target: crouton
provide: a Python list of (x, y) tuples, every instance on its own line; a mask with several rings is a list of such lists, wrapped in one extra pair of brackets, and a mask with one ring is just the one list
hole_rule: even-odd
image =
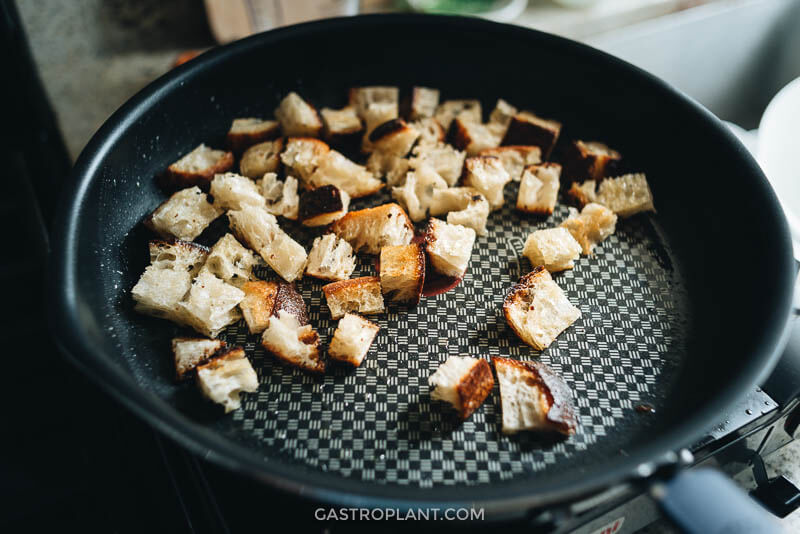
[(319, 137), (322, 129), (322, 122), (315, 108), (296, 93), (291, 91), (287, 96), (283, 98), (275, 112), (275, 116), (280, 123), (283, 135), (287, 137)]
[(596, 192), (597, 182), (593, 180), (588, 180), (582, 183), (573, 182), (567, 192), (567, 196), (573, 199), (581, 208), (590, 203), (597, 202), (597, 194)]
[(449, 130), (452, 120), (458, 118), (468, 122), (479, 123), (482, 121), (482, 114), (480, 101), (473, 99), (467, 99), (465, 100), (448, 100), (441, 103), (435, 110), (434, 117), (446, 131)]
[(542, 151), (542, 156), (545, 160), (549, 158), (550, 154), (558, 139), (562, 125), (558, 121), (543, 119), (530, 112), (523, 111), (514, 115), (508, 125), (506, 133), (501, 143), (503, 145), (531, 145), (540, 147)]
[(509, 358), (491, 357), (497, 374), (501, 397), (502, 429), (506, 435), (526, 430), (558, 432), (567, 436), (575, 433), (577, 428), (577, 420), (572, 398), (572, 392), (565, 380), (543, 363), (532, 361), (520, 361)]
[(354, 106), (348, 106), (338, 110), (329, 108), (322, 108), (321, 114), (324, 127), (323, 134), (327, 142), (331, 145), (349, 150), (358, 147), (361, 139), (361, 133), (364, 128)]
[(502, 99), (498, 99), (495, 107), (490, 114), (489, 120), (489, 124), (493, 129), (493, 133), (498, 133), (502, 132), (504, 134), (513, 116), (519, 112), (513, 105)]
[(207, 226), (223, 213), (222, 210), (208, 202), (208, 197), (196, 185), (176, 192), (167, 200), (160, 205), (143, 223), (164, 238), (175, 238), (185, 241), (191, 241), (201, 234)]
[(367, 86), (361, 87), (351, 88), (349, 92), (349, 105), (354, 107), (359, 117), (364, 118), (370, 105), (375, 104), (388, 104), (392, 105), (397, 109), (399, 102), (399, 89), (394, 86)]
[(331, 359), (347, 363), (355, 367), (360, 366), (381, 327), (355, 314), (348, 313), (339, 321), (328, 349), (328, 355)]
[(414, 236), (414, 228), (408, 216), (398, 204), (385, 204), (377, 207), (350, 212), (332, 224), (331, 229), (337, 236), (348, 241), (355, 251), (361, 251), (371, 254), (379, 254), (383, 246), (409, 244)]
[(308, 259), (308, 264), (306, 268), (306, 274), (319, 279), (334, 281), (345, 280), (351, 276), (356, 266), (356, 259), (349, 243), (333, 234), (328, 234), (315, 238)]
[(252, 252), (244, 247), (230, 234), (226, 234), (218, 240), (212, 248), (200, 272), (209, 272), (229, 284), (239, 287), (252, 278), (252, 268), (257, 262), (256, 258)]
[(232, 168), (234, 161), (232, 152), (216, 150), (202, 144), (169, 166), (164, 177), (166, 186), (175, 189), (181, 189), (196, 186), (206, 189), (215, 174), (226, 172)]
[(504, 299), (503, 310), (507, 322), (520, 339), (537, 350), (544, 350), (555, 340), (557, 336), (577, 320), (581, 315), (580, 310), (572, 304), (562, 290), (553, 280), (549, 272), (542, 266), (537, 266), (531, 272), (521, 278), (510, 290)]
[(187, 272), (193, 277), (199, 272), (207, 259), (209, 254), (209, 249), (196, 243), (178, 240), (162, 241), (164, 240), (151, 240), (148, 245), (151, 265), (157, 269), (167, 269), (180, 272)]
[(255, 280), (246, 282), (241, 288), (245, 295), (239, 306), (251, 334), (257, 334), (263, 332), (266, 328), (270, 318), (273, 314), (279, 283), (272, 281)]
[(418, 138), (420, 134), (414, 127), (406, 123), (403, 119), (398, 118), (390, 120), (379, 125), (373, 129), (369, 137), (373, 150), (378, 150), (386, 154), (393, 154), (401, 157), (407, 155)]
[(225, 342), (221, 340), (199, 338), (177, 337), (172, 340), (172, 349), (176, 371), (176, 380), (181, 381), (187, 379), (194, 371), (197, 366), (205, 362), (218, 351), (226, 346)]
[(534, 146), (504, 146), (485, 149), (479, 152), (478, 156), (494, 156), (499, 158), (512, 180), (519, 182), (521, 178), (524, 168), (530, 165), (541, 163), (541, 148)]
[(362, 277), (330, 283), (322, 287), (332, 319), (338, 319), (342, 317), (348, 312), (357, 312), (365, 315), (381, 313), (385, 310), (379, 277)]
[(379, 126), (398, 117), (398, 107), (397, 103), (390, 103), (372, 103), (368, 105), (364, 113), (363, 117), (365, 124), (365, 128), (364, 135), (362, 139), (362, 152), (367, 153), (371, 152), (373, 148), (370, 138), (371, 133)]
[(237, 154), (254, 145), (262, 142), (274, 139), (280, 136), (280, 125), (278, 121), (272, 120), (264, 120), (257, 118), (238, 118), (233, 120), (231, 127), (227, 135), (227, 143), (229, 148)]
[(426, 232), (426, 249), (431, 266), (436, 271), (447, 276), (458, 278), (463, 278), (469, 262), (476, 235), (475, 230), (459, 225), (450, 224), (435, 218), (431, 218)]
[(382, 292), (385, 298), (393, 302), (417, 304), (421, 298), (425, 277), (425, 251), (421, 245), (413, 243), (406, 245), (388, 246), (383, 248), (380, 253), (380, 283)]
[(567, 181), (599, 180), (613, 173), (617, 168), (621, 159), (621, 154), (601, 142), (576, 140), (570, 143), (566, 149), (563, 157), (564, 177)]
[(500, 209), (504, 202), (504, 186), (510, 182), (511, 178), (499, 158), (492, 156), (477, 156), (466, 158), (464, 165), (464, 173), (463, 184), (476, 189), (486, 198), (492, 210)]
[(255, 392), (258, 388), (258, 378), (242, 347), (233, 347), (224, 349), (208, 362), (197, 367), (197, 380), (203, 395), (215, 403), (222, 404), (226, 414), (241, 407), (241, 400), (240, 396), (242, 392)]
[(371, 153), (366, 164), (366, 168), (378, 178), (385, 177), (387, 186), (393, 186), (403, 181), (410, 167), (408, 159), (376, 150)]
[(378, 192), (385, 185), (363, 166), (355, 163), (336, 151), (332, 150), (320, 158), (318, 167), (307, 181), (311, 188), (316, 188), (325, 185), (332, 185), (347, 193), (351, 199), (361, 198)]
[(516, 209), (527, 213), (543, 215), (548, 215), (553, 213), (557, 199), (561, 169), (560, 165), (556, 163), (545, 163), (526, 167), (523, 172), (516, 204)]
[(415, 86), (412, 91), (409, 114), (410, 120), (416, 120), (426, 118), (432, 118), (439, 103), (440, 94), (439, 90), (425, 87)]
[(264, 198), (266, 211), (275, 216), (282, 216), (287, 219), (292, 220), (297, 220), (299, 215), (299, 210), (300, 198), (298, 194), (298, 180), (292, 176), (287, 176), (285, 181), (280, 181), (275, 173), (265, 173), (263, 177), (258, 183), (261, 192), (261, 196)]
[(644, 173), (628, 174), (614, 178), (607, 178), (600, 182), (595, 195), (592, 191), (590, 184), (586, 183), (579, 187), (580, 194), (571, 188), (570, 195), (579, 200), (587, 199), (607, 207), (617, 215), (624, 218), (642, 212), (655, 211), (652, 195)]
[(580, 245), (565, 228), (559, 227), (534, 231), (527, 237), (522, 254), (529, 259), (533, 267), (544, 266), (550, 273), (574, 268), (574, 259), (579, 258), (582, 250)]
[(185, 299), (177, 304), (181, 317), (181, 321), (202, 334), (215, 339), (225, 327), (237, 321), (241, 317), (236, 308), (244, 297), (244, 293), (239, 289), (223, 281), (209, 272), (201, 272), (194, 280)]
[(319, 351), (320, 342), (318, 333), (308, 324), (302, 326), (295, 316), (284, 310), (280, 310), (277, 316), (271, 317), (262, 335), (262, 346), (277, 359), (304, 370), (317, 373), (324, 373), (326, 364)]
[(132, 296), (135, 302), (134, 310), (140, 313), (170, 320), (179, 323), (183, 323), (181, 312), (178, 307), (178, 303), (185, 297), (191, 287), (193, 276), (190, 272), (168, 268), (160, 268), (150, 264), (145, 270), (131, 291)]
[(479, 358), (451, 356), (439, 366), (434, 374), (429, 377), (428, 382), (431, 391), (430, 395), (432, 400), (439, 400), (450, 404), (459, 414), (462, 420), (466, 420), (482, 404), (493, 388), (494, 380), (491, 369), (487, 361)]
[(482, 193), (472, 187), (453, 187), (445, 189), (434, 189), (430, 205), (430, 216), (438, 216), (447, 214), (447, 223), (472, 228), (479, 235), (486, 235), (487, 231), (486, 225), (490, 210), (490, 205)]
[(223, 174), (217, 174), (211, 182), (210, 193), (214, 199), (214, 205), (222, 210), (239, 209), (245, 205), (264, 206), (265, 202), (264, 198), (261, 194), (255, 182), (250, 179), (235, 173), (227, 173)]
[(342, 217), (348, 210), (350, 201), (349, 195), (345, 192), (332, 185), (324, 185), (313, 190), (305, 192), (300, 200), (299, 213), (299, 219), (303, 225), (311, 227), (326, 225)]
[(312, 175), (316, 170), (322, 160), (330, 151), (330, 147), (322, 141), (312, 138), (297, 138), (288, 138), (285, 149), (280, 156), (281, 160), (291, 174), (297, 176), (308, 186), (307, 182)]
[(496, 147), (500, 144), (501, 138), (492, 133), (486, 125), (476, 122), (467, 121), (456, 117), (451, 123), (448, 133), (448, 138), (453, 146), (461, 150), (465, 151), (468, 156), (474, 156), (483, 150)]
[(434, 118), (422, 118), (410, 123), (411, 126), (419, 132), (419, 137), (416, 144), (423, 146), (435, 146), (445, 142), (447, 132), (444, 129)]
[(250, 248), (259, 253), (269, 266), (287, 282), (293, 281), (301, 277), (305, 267), (307, 255), (303, 247), (289, 236), (279, 227), (276, 219), (263, 208), (251, 206), (246, 206), (240, 210), (232, 210), (227, 213), (230, 227), (236, 236)]
[(412, 221), (418, 222), (427, 218), (428, 210), (432, 200), (433, 193), (438, 189), (447, 189), (447, 182), (428, 165), (421, 165), (414, 171), (408, 172), (404, 184), (400, 187), (393, 187), (391, 196), (400, 203), (405, 209)]
[(586, 205), (580, 213), (570, 207), (570, 215), (560, 226), (567, 229), (581, 246), (584, 255), (591, 255), (594, 247), (614, 233), (617, 217), (611, 210), (599, 204), (591, 203)]
[(281, 154), (285, 144), (283, 139), (275, 139), (277, 140), (263, 142), (250, 147), (244, 152), (239, 165), (240, 173), (245, 176), (251, 179), (259, 179), (266, 173), (270, 172), (274, 173), (279, 170), (281, 161)]
[(441, 143), (434, 145), (417, 145), (412, 151), (412, 156), (409, 161), (410, 167), (415, 169), (425, 165), (429, 166), (447, 182), (447, 185), (451, 187), (456, 184), (462, 173), (466, 154), (445, 143)]

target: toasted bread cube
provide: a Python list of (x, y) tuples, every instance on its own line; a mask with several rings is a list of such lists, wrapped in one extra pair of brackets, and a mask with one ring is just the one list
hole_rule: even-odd
[(499, 158), (512, 180), (519, 182), (521, 178), (524, 168), (528, 166), (541, 163), (541, 148), (534, 146), (504, 146), (485, 149), (479, 152), (478, 156), (494, 156)]
[(381, 327), (355, 314), (347, 313), (339, 322), (329, 345), (328, 354), (331, 359), (347, 363), (355, 367), (360, 366)]
[(580, 213), (571, 208), (571, 214), (560, 226), (567, 229), (581, 246), (584, 255), (591, 255), (594, 247), (614, 233), (617, 219), (617, 215), (607, 208), (599, 204), (591, 203), (586, 205)]
[(582, 208), (586, 205), (593, 202), (598, 202), (596, 190), (597, 186), (597, 182), (593, 180), (588, 180), (582, 183), (577, 182), (573, 182), (567, 192), (567, 196), (571, 198)]
[(196, 186), (175, 192), (166, 202), (163, 202), (143, 223), (164, 238), (175, 238), (185, 241), (191, 241), (201, 234), (207, 226), (222, 214), (222, 210), (209, 203), (207, 195)]
[(263, 177), (258, 183), (260, 189), (261, 195), (265, 200), (265, 207), (268, 212), (276, 216), (282, 216), (287, 219), (292, 220), (297, 220), (299, 215), (299, 208), (300, 198), (298, 194), (298, 183), (297, 179), (291, 176), (287, 176), (285, 181), (280, 181), (275, 173), (265, 173)]
[(511, 180), (500, 159), (493, 156), (479, 156), (467, 158), (464, 165), (464, 185), (477, 189), (487, 200), (492, 210), (500, 209), (504, 202), (504, 188)]
[(418, 222), (426, 219), (429, 207), (432, 201), (433, 193), (439, 189), (447, 189), (447, 182), (428, 165), (421, 165), (414, 171), (408, 172), (404, 184), (400, 187), (393, 187), (391, 196), (404, 207), (412, 221)]
[(252, 278), (252, 269), (257, 261), (253, 253), (241, 245), (232, 234), (228, 233), (218, 240), (212, 248), (204, 265), (200, 272), (209, 272), (229, 284), (239, 287)]
[(489, 118), (489, 125), (495, 128), (494, 132), (498, 133), (502, 131), (504, 134), (513, 116), (517, 114), (519, 110), (503, 99), (498, 99), (494, 109), (492, 111)]
[(359, 148), (364, 128), (362, 122), (353, 106), (347, 106), (341, 109), (323, 108), (320, 112), (324, 126), (323, 131), (323, 135), (327, 142), (331, 145), (346, 151), (354, 151)]
[(349, 195), (345, 192), (332, 185), (324, 185), (313, 190), (305, 192), (300, 200), (299, 215), (299, 219), (303, 225), (311, 227), (327, 225), (345, 215), (349, 207), (350, 200)]
[(408, 159), (376, 150), (370, 154), (365, 167), (378, 178), (385, 176), (387, 185), (393, 186), (403, 181), (410, 167)]
[(369, 137), (373, 150), (378, 150), (387, 154), (393, 154), (401, 157), (407, 155), (418, 138), (420, 134), (414, 127), (408, 124), (403, 119), (397, 118), (383, 123), (374, 128)]
[(310, 372), (323, 373), (326, 367), (326, 363), (319, 351), (320, 342), (318, 333), (308, 324), (302, 325), (295, 316), (284, 310), (280, 310), (277, 316), (272, 317), (262, 335), (262, 344), (266, 350), (281, 361)]
[(289, 236), (279, 227), (276, 219), (263, 208), (251, 206), (246, 206), (242, 209), (229, 211), (228, 215), (230, 226), (236, 236), (250, 248), (259, 253), (269, 266), (287, 282), (291, 282), (301, 277), (306, 265), (307, 255), (303, 247)]
[(365, 315), (381, 313), (385, 310), (379, 277), (363, 277), (330, 283), (322, 287), (332, 319), (339, 319), (349, 312), (357, 312)]
[(261, 194), (255, 182), (250, 179), (235, 173), (217, 174), (211, 182), (210, 193), (214, 199), (214, 205), (222, 210), (239, 209), (245, 205), (264, 206), (265, 202), (264, 198)]
[(430, 207), (430, 216), (437, 216), (447, 214), (447, 224), (459, 225), (471, 228), (479, 235), (486, 235), (487, 231), (486, 226), (490, 210), (490, 205), (482, 193), (472, 187), (453, 187), (445, 189), (437, 189), (433, 191)]
[(476, 122), (470, 122), (456, 117), (451, 123), (448, 133), (448, 137), (453, 146), (461, 150), (465, 151), (468, 156), (474, 156), (484, 150), (499, 146), (501, 138), (493, 133), (486, 125)]
[(239, 306), (251, 334), (255, 334), (263, 332), (266, 328), (270, 318), (273, 314), (279, 283), (272, 281), (255, 280), (246, 282), (241, 288), (245, 295)]
[(409, 114), (410, 120), (416, 120), (424, 118), (432, 118), (439, 104), (440, 90), (436, 89), (418, 86), (414, 86), (412, 92)]
[(482, 113), (480, 101), (473, 99), (464, 99), (462, 100), (448, 100), (441, 103), (435, 110), (434, 117), (446, 131), (449, 130), (451, 123), (456, 117), (468, 122), (479, 123), (482, 121)]
[(281, 161), (281, 155), (285, 144), (283, 139), (276, 139), (276, 140), (259, 143), (248, 148), (244, 153), (240, 162), (239, 166), (241, 174), (251, 179), (258, 179), (268, 172), (274, 173), (279, 170)]
[(296, 176), (306, 183), (320, 164), (322, 160), (330, 151), (330, 147), (322, 141), (312, 138), (297, 138), (288, 138), (285, 148), (280, 157), (283, 163), (291, 174)]
[(581, 316), (580, 310), (572, 304), (562, 290), (553, 280), (549, 272), (542, 266), (538, 266), (531, 272), (521, 278), (510, 290), (504, 299), (503, 310), (508, 324), (521, 340), (538, 350), (544, 350), (565, 330)]
[(179, 337), (172, 340), (172, 349), (176, 371), (176, 379), (180, 381), (188, 378), (199, 364), (206, 362), (211, 356), (226, 346), (225, 342), (221, 340), (198, 338)]
[(582, 250), (580, 245), (565, 228), (559, 227), (534, 231), (527, 237), (522, 254), (529, 259), (533, 267), (544, 266), (550, 273), (574, 268), (574, 259), (579, 258)]
[(283, 135), (289, 137), (317, 137), (321, 134), (322, 126), (322, 122), (315, 108), (296, 93), (291, 91), (287, 96), (283, 98), (275, 112), (275, 116), (280, 123)]
[(241, 400), (240, 396), (242, 392), (255, 392), (258, 388), (258, 377), (241, 346), (225, 349), (208, 362), (197, 367), (197, 380), (203, 394), (209, 399), (216, 403), (223, 404), (226, 414), (241, 407)]
[(543, 159), (549, 158), (550, 154), (558, 139), (562, 125), (556, 121), (541, 118), (529, 111), (523, 111), (513, 116), (509, 124), (505, 135), (502, 141), (501, 145), (533, 145), (541, 148)]
[(314, 172), (308, 179), (309, 187), (316, 188), (325, 185), (332, 185), (345, 192), (353, 199), (370, 195), (379, 191), (385, 185), (364, 167), (350, 160), (337, 151), (332, 150), (320, 158), (319, 165)]
[(398, 105), (396, 102), (392, 103), (386, 102), (376, 102), (368, 105), (362, 117), (365, 123), (365, 129), (362, 141), (362, 150), (365, 154), (371, 152), (374, 148), (370, 140), (370, 136), (375, 129), (379, 126), (398, 117)]
[(430, 263), (434, 270), (444, 275), (456, 278), (463, 278), (469, 262), (476, 235), (475, 230), (460, 225), (450, 224), (435, 218), (431, 218), (426, 232), (426, 249)]
[(486, 360), (469, 357), (450, 356), (444, 363), (439, 366), (434, 374), (429, 377), (428, 382), (431, 391), (430, 395), (432, 400), (439, 400), (450, 404), (459, 414), (462, 420), (466, 420), (482, 404), (493, 388), (494, 384), (491, 368)]
[(557, 199), (560, 182), (561, 165), (555, 163), (545, 163), (526, 167), (523, 173), (516, 204), (516, 209), (524, 212), (542, 215), (548, 215), (553, 213)]
[(642, 212), (655, 211), (652, 195), (644, 173), (636, 174), (628, 174), (618, 177), (605, 179), (599, 184), (597, 195), (597, 202), (609, 208), (617, 215), (624, 218)]
[(382, 249), (380, 255), (380, 285), (384, 297), (393, 302), (417, 304), (421, 298), (425, 277), (425, 251), (421, 245), (414, 243), (406, 245), (388, 246)]
[(132, 296), (135, 302), (135, 310), (140, 313), (170, 320), (174, 322), (183, 323), (182, 314), (177, 305), (185, 296), (191, 287), (193, 276), (190, 272), (157, 267), (151, 264), (145, 270), (131, 291)]
[(166, 172), (166, 184), (175, 189), (189, 188), (195, 185), (206, 189), (215, 174), (226, 172), (231, 169), (234, 163), (233, 153), (227, 151), (215, 150), (204, 145), (200, 145), (169, 166)]
[(200, 333), (215, 339), (224, 328), (238, 320), (240, 316), (236, 308), (244, 297), (244, 293), (234, 286), (226, 283), (209, 272), (201, 272), (194, 280), (185, 300), (178, 303), (178, 308), (182, 316), (182, 321)]
[(334, 281), (345, 280), (351, 276), (356, 266), (356, 259), (349, 243), (333, 234), (327, 234), (314, 240), (309, 256), (306, 274), (319, 279)]
[(157, 269), (167, 269), (182, 272), (188, 272), (193, 277), (200, 271), (207, 259), (209, 254), (209, 249), (196, 243), (178, 240), (165, 241), (161, 240), (154, 240), (149, 243), (149, 253), (151, 265)]
[(416, 129), (420, 134), (416, 144), (419, 146), (436, 146), (445, 142), (447, 132), (444, 129), (434, 118), (430, 117), (428, 118), (421, 118), (410, 123), (412, 127)]
[(355, 251), (362, 251), (368, 254), (379, 254), (383, 246), (409, 244), (414, 236), (414, 228), (408, 216), (398, 204), (385, 204), (377, 207), (350, 212), (332, 224), (331, 229), (337, 236), (348, 241)]
[(428, 165), (442, 177), (450, 187), (456, 184), (462, 173), (466, 154), (447, 144), (441, 143), (434, 145), (418, 145), (412, 151), (413, 156), (409, 161), (410, 167), (414, 169), (420, 168), (424, 165)]
[(505, 435), (527, 430), (558, 432), (567, 436), (575, 433), (577, 428), (577, 420), (570, 387), (564, 380), (545, 364), (533, 361), (521, 361), (508, 358), (492, 357), (498, 379), (501, 397), (502, 429)]
[(240, 153), (246, 149), (256, 144), (266, 141), (274, 139), (280, 136), (280, 125), (278, 121), (272, 120), (264, 120), (257, 118), (238, 118), (233, 120), (231, 127), (227, 135), (227, 142), (229, 147), (233, 152)]
[(396, 109), (399, 104), (399, 88), (394, 86), (367, 86), (361, 87), (351, 88), (349, 92), (349, 105), (354, 107), (359, 117), (364, 118), (370, 105), (375, 104), (388, 104), (393, 105)]
[(601, 142), (576, 140), (570, 143), (565, 151), (563, 162), (565, 180), (570, 181), (599, 180), (613, 173), (621, 161), (621, 154)]

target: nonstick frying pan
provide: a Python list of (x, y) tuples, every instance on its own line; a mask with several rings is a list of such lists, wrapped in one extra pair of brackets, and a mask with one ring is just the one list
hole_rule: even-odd
[[(713, 115), (666, 84), (629, 64), (586, 46), (535, 31), (470, 18), (386, 15), (327, 20), (272, 31), (212, 50), (158, 79), (119, 109), (95, 135), (78, 160), (61, 202), (54, 231), (49, 286), (52, 327), (65, 352), (90, 376), (152, 425), (201, 456), (288, 491), (339, 505), (397, 507), (467, 505), (483, 506), (488, 517), (508, 517), (587, 494), (649, 472), (703, 433), (724, 410), (765, 376), (777, 359), (790, 312), (794, 270), (788, 228), (776, 198), (752, 158)], [(282, 95), (296, 90), (319, 106), (342, 107), (351, 85), (437, 86), (445, 98), (480, 98), (486, 113), (500, 96), (519, 107), (563, 121), (562, 139), (600, 139), (624, 154), (626, 169), (647, 172), (658, 212), (620, 221), (615, 235), (556, 279), (582, 311), (582, 318), (541, 354), (522, 344), (505, 324), (500, 307), (506, 289), (530, 268), (520, 251), (531, 230), (554, 225), (567, 216), (563, 204), (547, 220), (519, 215), (513, 209), (517, 185), (507, 187), (505, 208), (490, 215), (490, 234), (477, 240), (466, 280), (448, 294), (426, 299), (415, 309), (394, 308), (377, 319), (383, 329), (364, 365), (354, 372), (336, 368), (320, 379), (272, 362), (240, 323), (222, 337), (245, 346), (261, 379), (259, 393), (247, 397), (241, 410), (227, 416), (201, 398), (194, 386), (174, 384), (168, 341), (182, 330), (168, 322), (134, 314), (129, 292), (146, 265), (149, 234), (140, 221), (165, 198), (153, 176), (201, 142), (220, 148), (233, 117), (271, 115)], [(561, 373), (574, 390), (581, 430), (565, 442), (529, 434), (507, 437), (501, 433), (498, 391), (462, 425), (428, 396), (427, 378), (448, 354), (539, 359)], [(304, 279), (299, 286), (324, 341), (334, 330), (316, 282)], [(207, 243), (224, 231), (224, 217), (198, 240)], [(314, 234), (290, 225), (287, 230), (308, 247)], [(385, 202), (387, 195), (357, 202), (355, 208)], [(365, 259), (356, 272), (374, 272)], [(636, 410), (638, 404), (652, 405), (654, 412)]]

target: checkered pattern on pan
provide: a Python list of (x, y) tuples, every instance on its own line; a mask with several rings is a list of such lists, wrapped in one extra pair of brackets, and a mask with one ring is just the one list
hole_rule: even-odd
[[(656, 384), (675, 336), (670, 331), (677, 305), (670, 284), (671, 271), (656, 252), (662, 248), (647, 215), (619, 221), (616, 233), (596, 249), (592, 257), (581, 257), (573, 270), (553, 275), (583, 316), (541, 354), (521, 342), (506, 325), (501, 308), (506, 290), (531, 267), (521, 253), (525, 239), (532, 230), (554, 226), (567, 217), (568, 208), (559, 203), (553, 216), (543, 220), (514, 211), (517, 184), (507, 186), (505, 207), (489, 217), (489, 235), (477, 238), (466, 277), (458, 287), (445, 294), (425, 299), (415, 308), (391, 306), (388, 313), (372, 317), (382, 328), (362, 366), (354, 371), (334, 366), (322, 378), (276, 363), (258, 343), (258, 337), (249, 335), (243, 321), (230, 327), (222, 336), (226, 341), (245, 345), (261, 381), (258, 393), (245, 396), (242, 409), (233, 413), (234, 422), (261, 440), (267, 452), (356, 479), (422, 486), (487, 483), (539, 471), (572, 457), (600, 442), (643, 400), (656, 398)], [(576, 436), (552, 443), (524, 433), (511, 438), (502, 435), (498, 386), (480, 409), (461, 424), (446, 406), (430, 400), (427, 379), (449, 355), (502, 356), (543, 361), (563, 376), (573, 389), (580, 425)], [(319, 282), (306, 278), (298, 284), (309, 309), (310, 320), (326, 345), (337, 324), (330, 319)], [(316, 233), (293, 226), (288, 231), (308, 248)], [(363, 256), (354, 276), (375, 273), (370, 259)], [(385, 197), (355, 204), (354, 209), (387, 202)], [(257, 274), (266, 278), (275, 276), (266, 267)]]

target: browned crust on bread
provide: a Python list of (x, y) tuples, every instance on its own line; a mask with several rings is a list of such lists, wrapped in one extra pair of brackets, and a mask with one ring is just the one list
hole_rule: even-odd
[(303, 193), (299, 202), (299, 211), (298, 220), (302, 223), (310, 222), (315, 218), (323, 215), (327, 215), (344, 209), (340, 191), (335, 185), (324, 185), (314, 189)]
[(521, 152), (538, 151), (541, 159), (541, 149), (539, 146), (531, 145), (507, 145), (505, 146), (500, 146), (483, 149), (477, 153), (478, 156), (498, 156), (500, 153), (513, 151), (516, 152)]
[(487, 361), (483, 359), (479, 359), (477, 364), (473, 365), (468, 374), (462, 378), (456, 387), (458, 393), (461, 400), (461, 408), (460, 415), (463, 420), (467, 419), (484, 401), (494, 387), (494, 378), (490, 366)]
[[(615, 173), (619, 168), (622, 157), (620, 153), (597, 141), (587, 142), (580, 140), (574, 140), (565, 148), (563, 157), (564, 167), (562, 175), (568, 181), (600, 180)], [(600, 150), (593, 150), (592, 145), (600, 146)]]
[(195, 375), (197, 367), (206, 363), (211, 359), (219, 354), (227, 345), (225, 341), (217, 339), (211, 340), (207, 338), (177, 337), (172, 339), (172, 349), (174, 354), (176, 345), (183, 342), (188, 342), (213, 341), (219, 343), (219, 348), (213, 353), (199, 361), (195, 366), (187, 369), (182, 372), (176, 367), (176, 374), (175, 378), (178, 382), (186, 380)]
[(227, 134), (226, 139), (229, 149), (236, 154), (240, 154), (249, 147), (262, 142), (275, 139), (280, 136), (280, 123), (277, 121), (265, 121), (268, 125), (262, 129), (251, 132), (233, 132), (231, 128)]
[(161, 179), (161, 184), (164, 188), (172, 190), (183, 189), (194, 186), (198, 186), (205, 191), (209, 189), (211, 181), (216, 174), (224, 173), (230, 170), (234, 164), (234, 157), (232, 152), (227, 151), (211, 166), (200, 171), (194, 172), (182, 171), (176, 168), (174, 163), (169, 166)]
[(281, 310), (285, 311), (297, 318), (298, 321), (301, 326), (308, 324), (308, 316), (304, 300), (293, 283), (282, 282), (278, 282), (278, 289), (275, 297), (275, 301), (272, 316), (278, 317)]
[[(166, 239), (156, 239), (149, 242), (148, 247), (151, 254), (154, 248), (162, 248), (178, 246), (182, 248), (191, 249), (207, 254), (211, 251), (209, 248), (198, 243), (186, 241), (175, 238), (170, 238)], [(148, 218), (148, 220), (152, 217), (152, 213)], [(151, 230), (152, 226), (150, 226)]]
[(561, 128), (561, 124), (554, 121), (547, 121), (554, 123), (553, 125), (545, 124), (541, 124), (530, 119), (525, 112), (516, 114), (512, 117), (505, 135), (501, 143), (502, 146), (523, 145), (531, 145), (540, 147), (542, 151), (542, 160), (548, 159), (558, 139)]
[(522, 212), (529, 214), (536, 215), (551, 215), (555, 210), (548, 208), (530, 208), (515, 206), (516, 210)]
[(414, 227), (411, 220), (403, 208), (396, 203), (389, 203), (374, 207), (349, 212), (331, 224), (331, 231), (339, 236), (353, 219), (380, 217), (392, 217), (394, 214), (390, 211), (392, 207), (396, 207), (404, 219), (404, 224), (413, 233)]
[(320, 356), (319, 349), (320, 342), (318, 333), (315, 330), (311, 329), (299, 337), (299, 341), (306, 345), (310, 345), (314, 347), (314, 352), (312, 359), (315, 365), (310, 365), (304, 362), (299, 361), (289, 356), (281, 354), (280, 351), (274, 350), (270, 348), (269, 344), (262, 341), (262, 345), (267, 352), (277, 359), (291, 366), (311, 372), (316, 373), (324, 373), (326, 369), (326, 361)]
[(574, 407), (572, 390), (564, 379), (543, 363), (532, 361), (520, 361), (509, 358), (497, 357), (492, 357), (493, 364), (497, 367), (498, 363), (515, 367), (525, 372), (528, 376), (526, 383), (544, 392), (548, 404), (546, 412), (546, 418), (554, 430), (568, 436), (575, 433), (577, 429), (577, 420)]
[[(279, 284), (273, 281), (254, 280), (246, 282), (241, 289), (245, 294), (245, 298), (239, 306), (244, 312), (246, 308), (248, 313), (254, 315), (254, 319), (262, 323), (266, 323), (267, 319), (273, 315)], [(254, 306), (250, 306), (251, 296), (258, 299), (257, 310)]]
[(503, 301), (503, 310), (505, 319), (507, 323), (518, 337), (523, 341), (526, 337), (515, 326), (510, 316), (511, 310), (519, 299), (521, 300), (525, 291), (533, 285), (538, 277), (546, 277), (550, 276), (544, 266), (537, 266), (529, 273), (525, 275), (515, 284), (510, 288)]
[(581, 209), (587, 204), (592, 201), (588, 197), (580, 187), (578, 182), (573, 182), (570, 187), (566, 194), (569, 198), (573, 200)]
[(369, 140), (373, 143), (375, 143), (383, 138), (408, 130), (409, 126), (403, 118), (395, 118), (385, 122), (375, 127), (369, 135)]
[(362, 277), (329, 283), (322, 287), (323, 292), (327, 298), (332, 295), (344, 290), (351, 290), (360, 288), (363, 286), (371, 286), (375, 284), (380, 285), (380, 277), (368, 276), (366, 277)]
[[(399, 302), (417, 305), (421, 298), (425, 280), (426, 266), (426, 258), (425, 247), (417, 243), (412, 243), (407, 245), (399, 245), (396, 247), (403, 247), (409, 252), (403, 255), (404, 263), (413, 265), (413, 271), (412, 275), (417, 281), (417, 285), (414, 289), (415, 298), (406, 300), (396, 300), (393, 295), (396, 290), (383, 294), (392, 302)], [(383, 251), (390, 247), (384, 247)], [(381, 264), (381, 268), (385, 267)]]
[(233, 346), (231, 347), (224, 347), (218, 351), (202, 365), (196, 366), (196, 370), (206, 369), (213, 370), (217, 368), (227, 360), (246, 358), (244, 349), (240, 346)]
[(456, 148), (460, 150), (466, 150), (472, 141), (469, 132), (469, 130), (466, 124), (458, 118), (454, 118), (451, 123), (448, 131), (446, 137), (450, 143)]

